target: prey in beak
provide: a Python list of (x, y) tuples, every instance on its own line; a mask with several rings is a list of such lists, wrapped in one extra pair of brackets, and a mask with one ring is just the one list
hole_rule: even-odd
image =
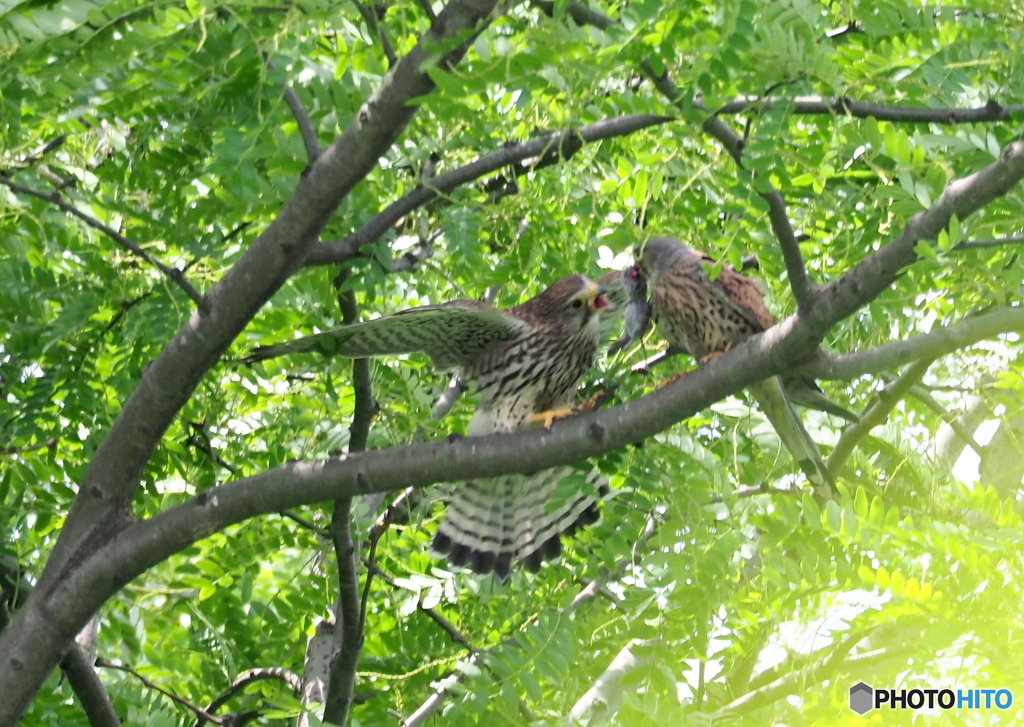
[(611, 302), (605, 294), (605, 288), (596, 284), (592, 284), (589, 289), (588, 299), (589, 301), (589, 307), (592, 312), (609, 311), (614, 310), (615, 306)]

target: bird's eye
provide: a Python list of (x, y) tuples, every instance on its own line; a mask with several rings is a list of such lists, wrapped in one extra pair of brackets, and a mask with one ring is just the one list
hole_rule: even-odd
[(571, 304), (571, 308), (575, 309), (579, 309), (583, 307), (584, 301), (581, 299), (575, 299)]

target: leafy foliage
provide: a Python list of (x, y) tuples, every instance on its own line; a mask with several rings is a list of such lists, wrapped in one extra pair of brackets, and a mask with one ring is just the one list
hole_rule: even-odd
[[(353, 724), (391, 724), (391, 710), (408, 716), (453, 672), (445, 724), (559, 724), (622, 648), (635, 639), (640, 666), (624, 677), (622, 703), (604, 715), (614, 724), (868, 724), (845, 707), (849, 685), (982, 687), (1023, 684), (1018, 623), (1022, 595), (1020, 481), (964, 480), (942, 416), (916, 398), (904, 400), (859, 446), (840, 474), (842, 497), (823, 505), (794, 484), (794, 468), (764, 420), (739, 394), (643, 443), (600, 459), (616, 491), (600, 524), (569, 544), (563, 560), (534, 576), (517, 570), (508, 586), (447, 569), (426, 552), (440, 508), (433, 493), (379, 541), (375, 564), (389, 576), (371, 582)], [(1021, 133), (1019, 113), (1006, 123), (912, 123), (799, 112), (800, 95), (834, 96), (903, 107), (965, 107), (1021, 103), (1020, 10), (982, 0), (930, 7), (899, 0), (663, 3), (646, 0), (594, 8), (622, 21), (609, 27), (579, 26), (558, 1), (551, 16), (524, 4), (493, 23), (454, 70), (430, 72), (436, 85), (399, 141), (339, 206), (323, 239), (343, 238), (413, 187), (434, 154), (447, 172), (511, 141), (630, 113), (677, 114), (638, 69), (647, 58), (686, 92), (677, 121), (584, 146), (565, 163), (529, 171), (495, 204), (481, 184), (463, 186), (415, 212), (352, 261), (349, 282), (365, 318), (458, 297), (479, 298), (498, 285), (497, 306), (512, 306), (570, 271), (597, 277), (647, 236), (670, 233), (736, 267), (753, 254), (778, 317), (796, 309), (760, 190), (768, 181), (784, 194), (813, 280), (834, 280), (890, 240), (952, 180), (982, 169)], [(64, 196), (208, 291), (291, 196), (308, 161), (298, 125), (281, 97), (283, 83), (293, 88), (324, 145), (342, 133), (388, 70), (375, 33), (350, 2), (304, 0), (281, 3), (0, 2), (0, 167), (13, 181)], [(36, 577), (41, 571), (89, 463), (143, 370), (194, 312), (188, 297), (157, 270), (51, 204), (0, 186), (0, 447), (0, 556)], [(301, 673), (307, 641), (336, 599), (338, 580), (329, 539), (287, 517), (266, 516), (209, 536), (127, 585), (100, 613), (99, 652), (197, 705), (206, 705), (247, 668), (279, 665)], [(299, 458), (318, 459), (345, 449), (355, 403), (348, 361), (303, 357), (242, 369), (228, 356), (210, 371), (150, 459), (132, 508), (146, 519), (212, 486)], [(888, 291), (829, 333), (826, 349), (857, 352), (1018, 301), (1024, 271), (1012, 245), (952, 249), (957, 242), (1018, 233), (1024, 201), (1019, 188), (919, 248), (920, 260)], [(383, 448), (464, 431), (473, 403), (465, 397), (442, 422), (430, 420), (431, 405), (448, 382), (420, 357), (371, 364), (379, 412), (368, 445)], [(923, 382), (954, 415), (974, 395), (1005, 432), (1021, 415), (1021, 369), (1014, 337), (939, 359)], [(258, 314), (231, 353), (341, 324), (332, 268), (307, 267), (292, 277)], [(103, 670), (101, 676), (125, 724), (185, 725), (196, 716), (123, 673)], [(653, 337), (640, 349), (604, 358), (585, 384), (586, 393), (614, 382), (620, 401), (649, 393), (661, 378), (691, 366), (678, 359), (641, 377), (629, 368), (659, 346)], [(742, 115), (743, 168), (700, 129), (697, 101), (714, 110), (740, 96), (766, 96), (774, 103)], [(86, 725), (68, 684), (54, 673), (25, 718), (25, 725)], [(249, 686), (228, 709), (265, 709), (264, 723), (282, 724), (301, 707), (285, 685), (267, 680)], [(399, 2), (374, 10), (400, 57), (430, 25), (419, 3)], [(860, 411), (874, 401), (885, 382), (864, 376), (825, 384), (830, 396)], [(437, 231), (432, 254), (412, 271), (392, 272), (390, 260)], [(828, 450), (842, 434), (842, 422), (807, 411), (808, 430)], [(438, 611), (482, 653), (474, 662), (423, 609)], [(572, 605), (583, 585), (612, 573), (603, 596)], [(331, 518), (326, 503), (299, 514), (321, 529)], [(361, 508), (355, 532), (364, 541), (376, 514)], [(954, 723), (983, 724), (988, 717), (960, 714)]]

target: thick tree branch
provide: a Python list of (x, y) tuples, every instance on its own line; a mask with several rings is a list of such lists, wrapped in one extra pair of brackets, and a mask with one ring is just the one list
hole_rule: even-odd
[[(429, 93), (435, 87), (426, 70), (433, 65), (446, 69), (457, 63), (496, 10), (496, 0), (451, 0), (416, 46), (398, 64), (357, 114), (349, 128), (313, 162), (274, 222), (263, 232), (205, 297), (210, 313), (193, 316), (144, 372), (140, 382), (95, 453), (45, 569), (29, 601), (0, 636), (0, 683), (5, 685), (6, 697), (0, 705), (0, 727), (12, 726), (90, 613), (56, 624), (45, 604), (70, 581), (70, 562), (81, 563), (112, 540), (131, 520), (131, 501), (146, 463), (169, 425), (205, 375), (258, 310), (301, 264), (341, 200), (362, 180), (402, 132), (418, 108), (410, 102)], [(88, 589), (101, 598), (83, 598), (78, 605), (97, 608), (111, 582), (105, 586), (95, 581)]]
[(208, 308), (205, 299), (189, 282), (182, 271), (166, 265), (150, 253), (112, 228), (80, 210), (63, 199), (58, 192), (49, 193), (16, 183), (0, 172), (0, 183), (19, 193), (26, 194), (50, 202), (65, 212), (74, 216), (108, 236), (124, 249), (139, 257), (155, 267), (164, 275), (182, 289), (201, 311), (206, 312)]
[(347, 724), (352, 702), (358, 662), (364, 639), (360, 626), (360, 602), (359, 579), (355, 552), (356, 548), (351, 535), (351, 496), (336, 500), (331, 526), (332, 539), (338, 566), (339, 590), (335, 608), (337, 623), (334, 632), (334, 639), (323, 721), (339, 725)]
[(539, 136), (520, 143), (512, 144), (485, 155), (466, 165), (431, 178), (428, 185), (420, 185), (390, 205), (371, 219), (355, 232), (340, 240), (317, 243), (304, 262), (308, 266), (342, 263), (360, 256), (360, 247), (373, 243), (405, 216), (436, 198), (485, 175), (534, 157), (543, 157), (535, 163), (521, 168), (525, 171), (541, 166), (543, 161), (554, 163), (570, 158), (583, 144), (630, 134), (642, 129), (670, 122), (672, 117), (641, 114), (631, 114), (604, 120), (587, 126)]
[[(91, 727), (115, 727), (122, 722), (116, 713), (105, 688), (93, 667), (92, 658), (76, 642), (72, 642), (61, 659), (60, 666), (85, 713)], [(20, 564), (14, 559), (0, 556), (0, 633), (10, 624), (12, 610), (22, 607), (32, 589)]]
[(934, 359), (928, 358), (912, 364), (902, 376), (890, 385), (886, 386), (879, 394), (876, 402), (863, 413), (858, 422), (847, 427), (830, 454), (826, 464), (833, 477), (837, 476), (858, 443), (875, 427), (884, 423), (892, 410), (924, 376)]
[(572, 719), (582, 721), (593, 712), (597, 711), (596, 721), (601, 721), (609, 718), (617, 712), (621, 702), (624, 687), (620, 680), (627, 674), (651, 662), (652, 656), (636, 656), (634, 649), (652, 644), (651, 640), (632, 639), (617, 653), (608, 666), (594, 682), (590, 689), (574, 704), (569, 713)]
[[(211, 701), (204, 711), (209, 714), (213, 714), (249, 685), (255, 682), (274, 679), (282, 682), (289, 686), (297, 696), (301, 691), (301, 680), (299, 676), (290, 670), (279, 667), (267, 667), (250, 669), (240, 674), (227, 689)], [(203, 727), (206, 723), (205, 717), (199, 716), (194, 724), (194, 727)]]
[[(352, 536), (351, 496), (336, 500), (330, 528), (338, 568), (339, 590), (335, 608), (338, 625), (335, 630), (323, 721), (341, 725), (347, 724), (354, 694), (354, 686), (359, 657), (364, 640), (364, 622), (360, 599), (356, 549)], [(355, 404), (348, 451), (353, 453), (365, 451), (370, 427), (377, 405), (373, 395), (369, 359), (354, 359), (352, 363), (352, 375), (355, 398)], [(343, 289), (350, 272), (344, 267), (333, 281), (345, 325), (353, 325), (359, 321), (359, 313), (354, 291)]]
[(944, 327), (938, 327), (926, 334), (922, 334), (864, 351), (847, 354), (833, 354), (819, 353), (809, 364), (800, 367), (799, 371), (817, 379), (834, 380), (851, 379), (862, 375), (882, 372), (922, 359), (934, 359), (985, 340), (990, 340), (1007, 333), (1024, 333), (1024, 307), (1008, 307), (962, 320)]
[(73, 643), (68, 649), (60, 663), (61, 668), (84, 711), (92, 727), (117, 727), (122, 721), (115, 711), (107, 692), (92, 664), (80, 646)]

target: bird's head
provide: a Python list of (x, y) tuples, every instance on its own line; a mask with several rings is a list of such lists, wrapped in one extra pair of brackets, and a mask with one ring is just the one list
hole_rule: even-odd
[(589, 321), (597, 318), (601, 312), (613, 310), (614, 306), (606, 294), (604, 287), (581, 275), (570, 275), (560, 279), (539, 295), (520, 306), (521, 311), (529, 316), (547, 320), (556, 319), (568, 323), (574, 328), (584, 328)]
[(682, 263), (686, 264), (699, 263), (701, 259), (699, 255), (679, 240), (675, 238), (665, 237), (659, 237), (651, 239), (644, 243), (638, 252), (636, 264), (629, 270), (635, 275), (641, 276), (653, 284), (661, 274), (676, 265)]

